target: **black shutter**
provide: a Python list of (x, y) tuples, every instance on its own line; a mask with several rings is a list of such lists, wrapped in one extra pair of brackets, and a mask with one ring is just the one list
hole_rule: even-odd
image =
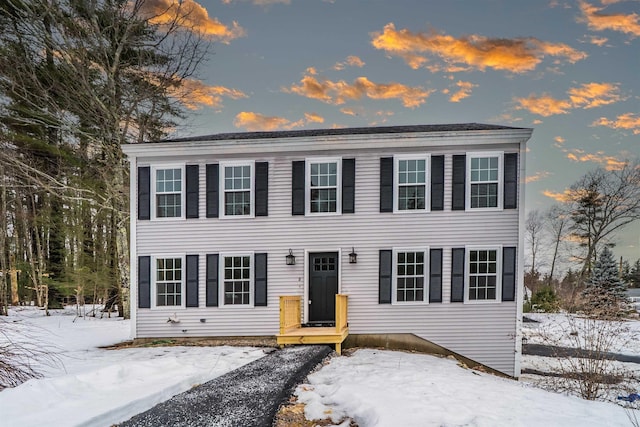
[(380, 212), (393, 212), (393, 197), (394, 199), (393, 190), (393, 157), (380, 158)]
[(503, 258), (502, 289), (502, 301), (515, 301), (516, 277), (516, 247), (503, 247)]
[(268, 216), (268, 162), (255, 162), (255, 216)]
[(464, 302), (464, 290), (465, 268), (465, 248), (452, 248), (452, 261), (451, 284), (451, 302)]
[(150, 303), (151, 269), (151, 256), (140, 256), (138, 259), (138, 308), (150, 308)]
[(186, 165), (186, 218), (199, 218), (199, 165)]
[(292, 161), (292, 215), (305, 215), (305, 161)]
[(342, 213), (355, 213), (355, 159), (342, 159)]
[(198, 271), (199, 255), (186, 255), (186, 307), (198, 307)]
[(150, 167), (138, 167), (138, 220), (150, 220)]
[(504, 209), (517, 209), (518, 178), (518, 153), (506, 153), (504, 156)]
[(465, 210), (465, 192), (466, 170), (466, 155), (454, 155), (452, 160), (452, 210)]
[(431, 211), (444, 210), (444, 155), (431, 156)]
[(392, 264), (393, 266), (392, 257), (392, 250), (379, 250), (379, 304), (390, 304), (392, 301)]
[(219, 217), (219, 164), (206, 164), (206, 218), (215, 218)]
[(218, 276), (219, 254), (206, 254), (206, 306), (209, 307), (214, 306), (218, 306)]
[(254, 271), (254, 306), (267, 306), (267, 253), (256, 253), (254, 256), (254, 264), (255, 262)]
[(429, 276), (429, 302), (442, 302), (442, 259), (443, 249), (430, 249)]

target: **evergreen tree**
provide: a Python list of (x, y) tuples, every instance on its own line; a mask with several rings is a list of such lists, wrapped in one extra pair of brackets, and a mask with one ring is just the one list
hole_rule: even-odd
[(588, 314), (595, 315), (599, 317), (607, 317), (619, 315), (627, 300), (625, 292), (627, 288), (626, 284), (619, 276), (619, 270), (612, 253), (606, 246), (596, 261), (591, 276), (587, 281), (583, 295), (586, 299), (586, 306)]
[(640, 287), (640, 259), (638, 259), (633, 265), (630, 269), (628, 280), (630, 284), (631, 287), (635, 287), (636, 288)]

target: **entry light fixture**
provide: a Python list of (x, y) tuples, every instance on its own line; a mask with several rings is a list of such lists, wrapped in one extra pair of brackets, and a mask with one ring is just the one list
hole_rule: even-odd
[(350, 254), (349, 252), (349, 263), (352, 264), (356, 264), (357, 262), (357, 253), (355, 253), (355, 251), (353, 247), (352, 246), (352, 250)]
[(286, 265), (295, 265), (295, 257), (292, 252), (292, 249), (289, 249), (289, 253), (290, 254), (286, 255)]

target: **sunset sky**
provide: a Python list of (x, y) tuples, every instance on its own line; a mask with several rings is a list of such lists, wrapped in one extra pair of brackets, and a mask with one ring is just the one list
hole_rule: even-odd
[[(215, 42), (212, 56), (189, 86), (196, 90), (188, 107), (193, 111), (176, 136), (186, 136), (242, 131), (475, 122), (534, 128), (527, 158), (527, 209), (547, 209), (581, 175), (596, 167), (616, 168), (625, 159), (640, 157), (640, 0), (449, 0), (445, 1), (409, 0), (205, 0), (184, 0), (183, 7), (191, 7), (190, 23), (207, 33)], [(640, 258), (640, 223), (636, 223), (618, 238), (615, 252), (633, 261)], [(171, 4), (172, 0), (151, 0), (161, 10)]]

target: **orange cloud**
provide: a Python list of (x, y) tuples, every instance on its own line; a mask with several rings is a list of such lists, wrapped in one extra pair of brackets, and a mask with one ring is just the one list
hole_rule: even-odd
[(347, 108), (341, 108), (340, 111), (341, 112), (346, 115), (352, 116), (356, 116), (358, 114), (353, 109)]
[(531, 95), (527, 98), (516, 98), (517, 109), (524, 109), (534, 114), (537, 114), (545, 117), (558, 114), (567, 114), (570, 109), (577, 108), (589, 109), (611, 104), (619, 101), (623, 99), (619, 92), (617, 84), (607, 83), (588, 83), (576, 88), (570, 88), (567, 92), (570, 99), (558, 99), (546, 94), (541, 96)]
[(537, 114), (546, 117), (558, 114), (567, 114), (572, 106), (569, 101), (556, 99), (549, 95), (545, 95), (539, 96), (531, 95), (527, 98), (517, 98), (516, 101), (519, 105), (515, 108), (520, 109), (524, 109), (534, 114)]
[(545, 190), (541, 193), (545, 196), (551, 198), (556, 201), (559, 202), (567, 202), (571, 200), (571, 194), (570, 190), (567, 189), (560, 193), (558, 192), (554, 192), (549, 190)]
[(525, 183), (529, 183), (539, 181), (551, 175), (551, 173), (547, 171), (542, 171), (530, 176), (525, 177)]
[(232, 40), (239, 37), (245, 36), (245, 30), (234, 21), (230, 27), (222, 23), (215, 18), (209, 17), (207, 10), (198, 3), (192, 0), (147, 0), (141, 4), (141, 13), (150, 16), (149, 22), (153, 24), (165, 25), (170, 25), (175, 22), (179, 23), (213, 38), (223, 43), (227, 44)]
[(565, 138), (564, 138), (560, 136), (556, 136), (554, 139), (555, 143), (554, 146), (558, 147), (558, 148), (564, 145), (565, 141), (566, 141)]
[(188, 109), (194, 110), (198, 109), (202, 106), (215, 107), (221, 107), (223, 98), (239, 99), (248, 97), (241, 91), (220, 86), (208, 86), (199, 80), (189, 79), (184, 81), (182, 86), (171, 94), (179, 99)]
[(635, 37), (640, 35), (640, 15), (633, 13), (627, 15), (623, 14), (608, 14), (600, 12), (605, 8), (595, 6), (582, 1), (578, 4), (583, 15), (578, 18), (578, 22), (585, 22), (591, 30), (598, 31), (603, 31), (608, 30), (615, 31), (630, 35)]
[(307, 123), (313, 122), (316, 123), (324, 123), (324, 118), (321, 116), (315, 113), (304, 113), (305, 119)]
[(258, 113), (250, 112), (241, 112), (236, 115), (234, 122), (234, 125), (239, 128), (244, 128), (250, 131), (272, 131), (280, 129), (288, 130), (304, 126), (309, 123), (324, 123), (324, 118), (314, 113), (304, 113), (304, 118), (294, 122), (282, 117), (272, 116), (266, 116)]
[(589, 41), (592, 44), (596, 45), (600, 47), (604, 46), (607, 43), (608, 39), (609, 38), (603, 37), (590, 36)]
[(601, 151), (595, 153), (584, 153), (584, 151), (578, 149), (571, 152), (567, 153), (567, 158), (575, 162), (590, 162), (599, 164), (607, 170), (619, 170), (623, 168), (626, 163), (613, 156), (607, 156)]
[(617, 129), (632, 130), (634, 135), (640, 135), (640, 116), (637, 116), (633, 113), (626, 113), (619, 116), (614, 120), (610, 120), (604, 117), (599, 118), (599, 119), (592, 123), (592, 126), (605, 126), (610, 128)]
[(376, 83), (371, 81), (365, 77), (359, 77), (351, 84), (342, 80), (335, 82), (328, 80), (318, 80), (314, 76), (308, 75), (301, 79), (300, 85), (293, 85), (289, 88), (283, 88), (283, 91), (290, 93), (295, 93), (299, 95), (336, 105), (340, 105), (345, 103), (347, 99), (356, 100), (366, 97), (373, 99), (400, 99), (406, 108), (414, 108), (422, 105), (434, 90), (425, 90), (421, 87), (412, 87), (397, 83)]
[(574, 107), (581, 107), (586, 109), (611, 104), (620, 101), (622, 98), (618, 91), (618, 85), (610, 83), (587, 83), (578, 88), (571, 88), (568, 92), (571, 101)]
[(478, 86), (474, 84), (469, 82), (458, 81), (456, 84), (460, 89), (448, 99), (452, 102), (460, 102), (461, 100), (470, 96), (472, 88), (477, 87)]
[(288, 129), (292, 129), (292, 124), (288, 119), (280, 117), (270, 116), (266, 116), (258, 113), (250, 112), (241, 112), (235, 116), (234, 125), (239, 128), (244, 128), (250, 131), (273, 131), (281, 128)]
[(365, 64), (365, 62), (361, 60), (358, 56), (351, 55), (346, 58), (345, 61), (336, 63), (333, 68), (335, 70), (341, 70), (348, 66), (362, 68)]
[(387, 54), (402, 57), (411, 68), (417, 69), (429, 61), (424, 54), (431, 54), (440, 58), (447, 64), (445, 68), (452, 67), (461, 67), (465, 70), (471, 68), (483, 71), (488, 68), (516, 73), (522, 73), (534, 70), (543, 59), (547, 55), (563, 58), (570, 62), (574, 63), (587, 57), (586, 53), (576, 50), (565, 44), (544, 42), (535, 38), (518, 38), (512, 39), (492, 38), (476, 35), (464, 36), (459, 38), (434, 32), (426, 33), (414, 33), (406, 29), (396, 30), (394, 23), (388, 23), (381, 32), (372, 33), (372, 44), (376, 49), (384, 50)]

